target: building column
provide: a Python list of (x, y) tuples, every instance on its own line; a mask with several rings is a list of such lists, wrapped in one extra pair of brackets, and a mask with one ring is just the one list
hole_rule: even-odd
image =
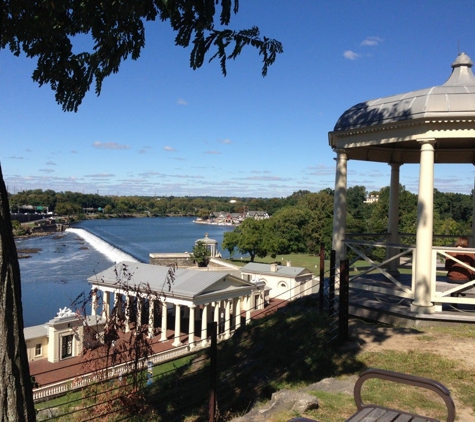
[(208, 313), (208, 309), (210, 305), (208, 304), (204, 304), (203, 307), (201, 319), (201, 343), (203, 347), (207, 346), (208, 344), (207, 337), (207, 333)]
[(251, 299), (253, 294), (246, 296), (246, 312), (245, 323), (248, 324), (250, 323), (251, 319), (251, 313), (252, 301)]
[(155, 305), (155, 300), (151, 299), (149, 299), (149, 315), (148, 328), (149, 338), (152, 338), (154, 333), (155, 317), (154, 313)]
[(241, 322), (241, 318), (240, 314), (241, 310), (241, 298), (239, 297), (235, 299), (233, 304), (234, 320), (235, 321), (234, 325), (234, 329), (237, 330), (239, 327), (240, 329)]
[(414, 300), (411, 305), (411, 310), (420, 314), (435, 313), (435, 306), (430, 302), (432, 277), (432, 250), (433, 228), (433, 198), (434, 176), (434, 139), (420, 140), (421, 146), (421, 151), (419, 181), (416, 245)]
[(96, 316), (97, 314), (98, 303), (97, 294), (98, 289), (95, 287), (94, 286), (91, 292), (91, 316)]
[[(399, 220), (399, 196), (400, 174), (400, 169), (401, 163), (390, 163), (391, 169), (390, 192), (388, 222), (388, 231), (389, 235), (388, 239), (388, 243), (393, 244), (399, 244), (399, 228), (398, 224)], [(395, 259), (388, 263), (387, 268), (392, 275), (399, 275), (398, 265), (399, 267), (399, 259)], [(386, 259), (389, 259), (398, 254), (398, 250), (394, 248), (386, 248)]]
[(161, 334), (160, 341), (166, 341), (167, 339), (167, 313), (168, 311), (167, 304), (164, 300), (162, 303), (162, 309), (161, 328)]
[(124, 318), (123, 317), (122, 297), (122, 294), (115, 292), (114, 295), (114, 303), (115, 315), (120, 319)]
[(230, 337), (230, 318), (231, 320), (230, 312), (230, 308), (231, 302), (229, 299), (225, 301), (225, 312), (224, 337), (225, 339), (229, 339)]
[(102, 307), (102, 311), (101, 316), (106, 319), (108, 318), (110, 311), (110, 292), (106, 291), (103, 291), (102, 294), (103, 300)]
[(220, 320), (219, 321), (220, 313), (220, 301), (216, 301), (218, 302), (214, 302), (214, 312), (213, 321), (216, 322), (217, 326), (217, 334), (219, 334)]
[(346, 259), (346, 247), (344, 243), (346, 232), (347, 194), (347, 155), (344, 149), (337, 150), (335, 184), (333, 222), (333, 239), (332, 246), (335, 251), (336, 257), (336, 264), (339, 269), (339, 261)]
[(125, 331), (127, 334), (130, 330), (130, 322), (131, 304), (131, 297), (128, 295), (126, 295), (126, 301), (125, 320)]
[(188, 328), (189, 334), (188, 339), (188, 343), (190, 350), (196, 347), (194, 340), (194, 336), (195, 316), (195, 310), (196, 306), (194, 304), (189, 307), (189, 330)]
[(176, 347), (180, 345), (181, 345), (180, 337), (181, 325), (181, 309), (179, 304), (175, 304), (175, 323), (174, 342), (171, 344)]
[(137, 307), (136, 316), (136, 327), (135, 325), (136, 332), (142, 325), (142, 319), (143, 301), (144, 299), (140, 296), (136, 296), (136, 303)]

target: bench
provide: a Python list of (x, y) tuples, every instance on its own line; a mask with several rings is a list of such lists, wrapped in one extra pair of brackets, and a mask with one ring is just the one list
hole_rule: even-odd
[[(363, 384), (369, 379), (373, 378), (377, 378), (397, 383), (405, 384), (430, 390), (438, 394), (444, 400), (447, 410), (447, 415), (446, 422), (454, 422), (455, 418), (455, 406), (448, 389), (440, 383), (434, 380), (417, 376), (410, 375), (379, 369), (370, 369), (362, 374), (357, 381), (354, 388), (354, 397), (357, 408), (357, 412), (350, 417), (346, 422), (390, 422), (442, 422), (437, 419), (388, 408), (372, 404), (367, 404), (363, 403), (361, 392)], [(301, 417), (289, 420), (288, 422), (318, 422), (311, 419)]]

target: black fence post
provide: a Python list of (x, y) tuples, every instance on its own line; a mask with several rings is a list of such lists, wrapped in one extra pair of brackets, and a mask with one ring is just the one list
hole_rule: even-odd
[(349, 306), (349, 260), (347, 259), (340, 262), (340, 279), (339, 302), (339, 339), (342, 341), (346, 341), (348, 338)]
[(209, 409), (209, 422), (215, 422), (216, 414), (216, 395), (217, 373), (217, 325), (216, 321), (207, 325), (210, 333), (211, 340), (210, 351), (210, 386)]
[(319, 311), (321, 314), (324, 310), (324, 298), (325, 292), (324, 271), (324, 257), (325, 259), (324, 252), (325, 252), (323, 243), (321, 243), (320, 246), (320, 256), (319, 284)]
[(336, 254), (335, 250), (332, 250), (330, 256), (330, 266), (329, 289), (329, 316), (332, 316), (334, 313), (335, 289), (335, 284), (336, 262)]

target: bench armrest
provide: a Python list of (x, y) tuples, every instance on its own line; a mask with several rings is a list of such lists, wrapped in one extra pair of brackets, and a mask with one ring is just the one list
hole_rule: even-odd
[(447, 422), (454, 422), (455, 418), (455, 406), (450, 394), (450, 391), (442, 384), (437, 381), (423, 377), (405, 374), (381, 369), (369, 369), (361, 375), (355, 384), (354, 389), (354, 397), (357, 408), (360, 410), (368, 406), (362, 402), (361, 390), (363, 383), (369, 379), (376, 378), (418, 387), (427, 389), (435, 392), (444, 400), (447, 410)]

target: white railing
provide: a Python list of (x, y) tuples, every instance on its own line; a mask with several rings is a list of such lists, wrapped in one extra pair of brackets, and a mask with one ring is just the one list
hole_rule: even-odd
[[(33, 392), (33, 398), (35, 402), (67, 393), (67, 392), (79, 389), (99, 380), (117, 377), (128, 373), (133, 370), (131, 362), (117, 365), (109, 368), (102, 373), (88, 373), (77, 377), (34, 389)], [(180, 357), (190, 353), (189, 345), (184, 345), (149, 356), (145, 361), (141, 362), (141, 366), (145, 369), (147, 360), (154, 364), (163, 363)], [(194, 350), (198, 350), (198, 346)]]
[[(368, 264), (356, 274), (350, 276), (350, 287), (354, 288), (403, 298), (414, 299), (415, 285), (415, 270), (414, 266), (416, 250), (415, 246), (400, 244), (390, 244), (383, 241), (376, 242), (361, 240), (348, 240), (344, 242), (349, 250), (353, 251), (359, 260), (363, 260)], [(475, 279), (462, 284), (450, 283), (446, 278), (446, 272), (443, 264), (451, 252), (460, 252), (460, 248), (440, 246), (432, 246), (432, 267), (430, 285), (430, 299), (434, 304), (437, 312), (442, 311), (442, 304), (448, 304), (452, 305), (463, 304), (475, 305)], [(391, 249), (399, 251), (389, 258), (385, 259), (380, 262), (368, 256), (370, 250), (375, 248)], [(405, 268), (410, 270), (410, 274), (396, 276), (388, 269), (393, 261), (398, 262), (397, 269)], [(451, 256), (450, 257), (471, 271), (475, 272), (475, 268)], [(385, 283), (378, 283), (378, 279), (374, 274), (379, 274), (384, 277)], [(475, 248), (464, 248), (463, 253), (475, 253)], [(403, 278), (410, 279), (410, 284), (401, 282)], [(456, 295), (463, 292), (472, 294), (468, 296)], [(355, 268), (353, 264), (350, 264), (350, 268)]]

